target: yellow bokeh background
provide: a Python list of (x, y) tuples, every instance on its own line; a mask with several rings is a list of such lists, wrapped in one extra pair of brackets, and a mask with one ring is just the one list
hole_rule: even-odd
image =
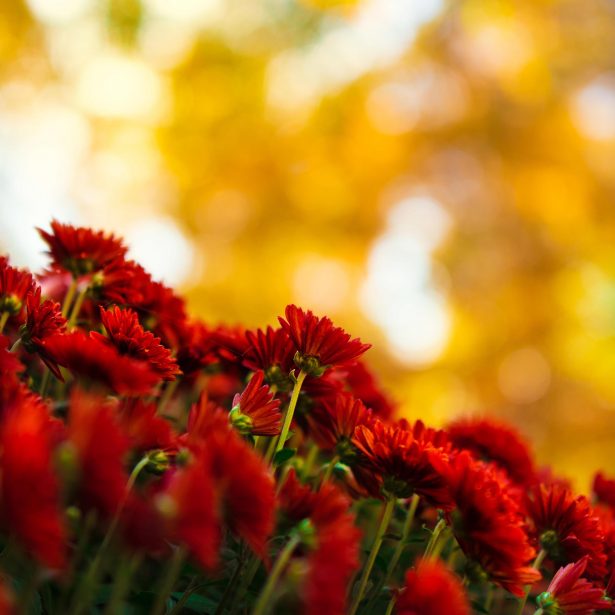
[(328, 316), (372, 345), (368, 361), (397, 400), (403, 415), (442, 424), (457, 416), (486, 413), (509, 420), (531, 439), (540, 462), (568, 475), (585, 491), (595, 468), (615, 474), (615, 53), (615, 14), (610, 3), (597, 0), (410, 2), (401, 0), (0, 0), (0, 249), (19, 264), (40, 267), (42, 246), (32, 228), (53, 218), (110, 229), (126, 236), (137, 259), (187, 295), (191, 311), (209, 321), (261, 326), (272, 322), (290, 301)]

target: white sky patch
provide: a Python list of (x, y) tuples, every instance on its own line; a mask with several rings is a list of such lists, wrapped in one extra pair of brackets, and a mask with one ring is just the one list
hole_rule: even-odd
[(586, 137), (599, 141), (615, 139), (615, 73), (600, 75), (578, 91), (572, 100), (571, 107), (572, 118), (579, 132)]
[(433, 277), (431, 252), (443, 241), (451, 225), (449, 216), (439, 203), (430, 197), (418, 196), (403, 199), (390, 209), (386, 231), (375, 241), (368, 258), (367, 275), (360, 292), (361, 307), (366, 315), (381, 328), (387, 339), (390, 351), (405, 365), (420, 366), (433, 362), (445, 348), (450, 333), (451, 321), (446, 299), (436, 287)]

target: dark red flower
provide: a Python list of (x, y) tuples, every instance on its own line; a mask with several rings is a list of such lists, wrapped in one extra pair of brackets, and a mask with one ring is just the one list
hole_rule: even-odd
[(366, 406), (370, 408), (375, 415), (385, 421), (391, 418), (394, 414), (396, 410), (396, 405), (380, 387), (375, 376), (367, 366), (360, 360), (348, 365), (344, 369), (346, 383), (354, 397), (361, 399)]
[(349, 463), (355, 460), (357, 448), (351, 443), (357, 425), (367, 425), (373, 421), (371, 410), (365, 407), (362, 401), (349, 394), (341, 393), (335, 398), (335, 402), (316, 405), (307, 416), (310, 435), (321, 449), (331, 451), (338, 455), (342, 461)]
[(441, 471), (445, 474), (456, 508), (451, 514), (453, 532), (462, 550), (470, 561), (480, 566), (492, 581), (518, 596), (524, 595), (524, 586), (540, 579), (540, 573), (529, 565), (537, 554), (528, 539), (519, 507), (506, 492), (506, 488), (498, 479), (498, 475), (487, 465), (474, 461), (468, 452), (462, 452), (450, 462), (442, 464)]
[(232, 409), (229, 416), (232, 425), (242, 434), (247, 434), (268, 436), (279, 435), (281, 424), (280, 402), (270, 391), (268, 386), (263, 385), (263, 371), (256, 371), (244, 391), (240, 394), (235, 395), (232, 404)]
[(556, 484), (537, 486), (530, 492), (527, 501), (527, 509), (533, 536), (554, 563), (562, 565), (577, 561), (588, 554), (587, 575), (592, 579), (603, 579), (606, 574), (606, 557), (603, 544), (604, 539), (599, 520), (595, 515), (587, 499), (583, 495), (576, 496), (566, 488)]
[(62, 314), (58, 303), (50, 300), (41, 301), (41, 291), (40, 287), (28, 295), (26, 303), (27, 309), (25, 322), (20, 331), (21, 340), (24, 347), (29, 353), (36, 353), (58, 379), (63, 379), (57, 364), (45, 348), (44, 341), (54, 335), (65, 333), (67, 321)]
[(411, 432), (413, 437), (424, 444), (429, 444), (437, 448), (440, 448), (448, 452), (452, 451), (449, 435), (447, 431), (426, 426), (420, 419), (412, 423), (403, 418), (396, 422), (398, 428)]
[(179, 331), (177, 355), (177, 361), (181, 370), (186, 377), (194, 375), (201, 370), (205, 368), (219, 363), (218, 347), (218, 343), (211, 329), (200, 321), (186, 322)]
[(527, 443), (516, 430), (509, 426), (490, 419), (462, 419), (452, 423), (447, 429), (452, 444), (457, 448), (470, 451), (477, 459), (490, 461), (506, 472), (512, 481), (520, 485), (528, 485), (535, 482), (535, 472), (533, 459)]
[(54, 470), (52, 455), (52, 436), (54, 429), (43, 408), (32, 398), (25, 398), (20, 406), (7, 413), (0, 435), (2, 455), (1, 467), (2, 471), (1, 490), (2, 512), (7, 528), (33, 557), (46, 567), (54, 569), (63, 569), (66, 564), (66, 532), (61, 512), (60, 488)]
[(537, 604), (545, 615), (590, 615), (596, 610), (609, 609), (611, 605), (610, 601), (603, 598), (604, 591), (581, 577), (585, 571), (589, 558), (586, 556), (576, 562), (561, 568), (557, 571), (550, 583), (547, 590), (539, 595), (536, 600)]
[(127, 356), (123, 356), (110, 344), (94, 336), (85, 334), (81, 330), (65, 335), (56, 335), (43, 341), (44, 350), (52, 360), (65, 367), (77, 377), (94, 385), (108, 388), (120, 394), (133, 395), (149, 393), (154, 386), (159, 382), (159, 375), (150, 369), (147, 363)]
[(286, 320), (279, 318), (280, 324), (287, 332), (294, 344), (297, 351), (294, 358), (295, 364), (312, 376), (320, 376), (328, 367), (345, 364), (354, 360), (370, 348), (370, 344), (364, 344), (358, 339), (351, 340), (349, 335), (342, 329), (333, 325), (332, 321), (328, 317), (318, 318), (310, 311), (306, 312), (294, 305), (288, 305), (285, 311)]
[(262, 370), (268, 383), (276, 386), (283, 391), (293, 387), (289, 377), (290, 371), (294, 368), (293, 359), (295, 348), (286, 330), (282, 328), (274, 329), (269, 327), (264, 331), (259, 328), (256, 332), (246, 331), (245, 335), (248, 345), (243, 357), (244, 366), (254, 371)]
[(597, 502), (602, 503), (615, 510), (615, 480), (607, 478), (603, 472), (597, 472), (593, 481), (593, 493)]
[(451, 503), (448, 487), (445, 477), (435, 464), (446, 460), (447, 456), (444, 451), (414, 438), (411, 432), (394, 426), (387, 426), (377, 418), (368, 425), (357, 425), (352, 441), (361, 454), (353, 470), (358, 481), (375, 497), (393, 496), (399, 498), (406, 498), (415, 493), (423, 497), (431, 504), (440, 508), (448, 508)]
[(78, 499), (87, 508), (94, 508), (110, 519), (125, 501), (128, 476), (124, 467), (124, 462), (128, 449), (129, 443), (116, 418), (116, 410), (112, 403), (99, 396), (86, 393), (74, 388), (70, 400), (68, 431), (68, 441), (75, 453), (78, 476)]
[(301, 592), (304, 605), (304, 612), (310, 615), (342, 615), (345, 611), (348, 585), (355, 571), (359, 566), (359, 552), (360, 532), (354, 525), (354, 515), (349, 512), (350, 500), (331, 483), (324, 483), (316, 493), (309, 488), (298, 483), (293, 469), (289, 474), (280, 492), (279, 498), (281, 507), (289, 519), (295, 523), (302, 535), (304, 545), (307, 549), (307, 575)]
[(124, 433), (130, 440), (133, 448), (141, 452), (157, 449), (168, 451), (174, 451), (176, 447), (176, 437), (169, 422), (157, 414), (157, 405), (153, 402), (149, 403), (140, 398), (123, 398), (118, 409), (118, 417)]
[(77, 227), (54, 220), (51, 223), (51, 233), (38, 228), (39, 233), (50, 249), (48, 253), (51, 257), (54, 265), (71, 273), (75, 277), (96, 272), (115, 260), (123, 260), (127, 250), (122, 241), (113, 235), (83, 227)]
[[(151, 332), (145, 331), (140, 324), (136, 313), (129, 309), (121, 309), (116, 306), (108, 310), (101, 308), (100, 313), (102, 323), (108, 335), (108, 339), (120, 354), (146, 363), (152, 371), (159, 375), (162, 379), (170, 381), (174, 380), (180, 372), (176, 361), (172, 356), (170, 350), (160, 344), (160, 338), (155, 337)], [(104, 342), (108, 340), (104, 337), (94, 332), (90, 334)]]
[[(4, 319), (10, 318), (20, 323), (23, 310), (25, 306), (26, 297), (35, 290), (36, 285), (33, 276), (27, 271), (10, 266), (8, 258), (0, 256), (0, 318), (5, 314)], [(0, 327), (1, 334), (2, 327)]]
[(405, 578), (405, 585), (398, 597), (395, 604), (395, 610), (400, 615), (470, 615), (471, 611), (465, 591), (458, 577), (445, 566), (443, 562), (437, 560), (421, 560), (416, 567), (407, 571)]
[(89, 294), (96, 302), (105, 304), (138, 305), (143, 301), (144, 290), (150, 282), (150, 277), (141, 266), (133, 261), (126, 261), (119, 258), (108, 263), (91, 277)]

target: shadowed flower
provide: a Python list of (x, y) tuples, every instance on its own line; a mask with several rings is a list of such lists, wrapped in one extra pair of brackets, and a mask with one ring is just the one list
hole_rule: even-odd
[(280, 431), (281, 416), (280, 409), (280, 401), (275, 399), (268, 386), (263, 385), (263, 371), (257, 371), (252, 377), (244, 391), (240, 394), (235, 395), (232, 404), (232, 409), (229, 416), (232, 425), (242, 434), (247, 434), (269, 436), (278, 435)]
[(540, 594), (535, 601), (540, 608), (540, 612), (546, 615), (591, 615), (595, 610), (610, 609), (611, 604), (609, 600), (604, 599), (604, 592), (585, 579), (581, 578), (588, 564), (588, 555), (581, 559), (558, 570), (551, 581), (546, 591)]
[(507, 473), (512, 481), (520, 485), (528, 485), (535, 482), (535, 472), (533, 460), (528, 445), (517, 431), (511, 427), (490, 419), (463, 419), (454, 422), (448, 426), (447, 431), (454, 447), (461, 449), (468, 450), (478, 459), (492, 462)]
[(531, 524), (531, 530), (535, 539), (546, 552), (549, 559), (560, 565), (577, 561), (588, 554), (587, 576), (595, 580), (603, 579), (606, 574), (606, 557), (603, 544), (604, 539), (599, 520), (595, 515), (587, 499), (583, 495), (576, 496), (566, 488), (556, 484), (548, 486), (540, 485), (531, 491), (527, 500), (527, 509)]
[(395, 604), (395, 611), (400, 615), (470, 615), (471, 611), (466, 594), (458, 577), (452, 572), (439, 560), (421, 560), (416, 567), (407, 571), (405, 578), (405, 584), (398, 597)]
[(175, 450), (176, 446), (176, 437), (169, 422), (157, 414), (157, 405), (153, 402), (149, 403), (140, 398), (125, 398), (120, 403), (118, 410), (118, 417), (124, 433), (130, 440), (133, 448), (141, 452), (157, 449), (168, 451)]
[(518, 596), (523, 596), (525, 585), (536, 581), (542, 577), (530, 564), (537, 553), (529, 542), (518, 506), (509, 496), (493, 470), (484, 464), (474, 461), (468, 452), (462, 452), (449, 463), (443, 464), (441, 470), (446, 476), (456, 508), (450, 515), (453, 532), (461, 548), (469, 560), (480, 567), (492, 581)]
[(332, 321), (326, 317), (318, 318), (310, 311), (306, 312), (294, 305), (288, 305), (285, 311), (286, 320), (280, 317), (279, 321), (281, 325), (287, 332), (294, 344), (297, 352), (294, 357), (295, 365), (312, 376), (321, 376), (329, 367), (346, 364), (357, 358), (370, 348), (370, 344), (364, 344), (358, 339), (350, 339), (350, 335), (340, 328), (333, 325)]
[(98, 271), (113, 261), (123, 259), (127, 251), (121, 239), (117, 238), (113, 235), (83, 227), (77, 227), (54, 220), (50, 223), (51, 233), (38, 228), (39, 234), (49, 247), (48, 253), (52, 260), (54, 266), (72, 273), (75, 278), (85, 274), (89, 274)]
[(380, 387), (372, 371), (360, 360), (348, 365), (344, 368), (345, 374), (345, 381), (350, 390), (355, 397), (360, 399), (365, 405), (371, 409), (374, 414), (383, 420), (389, 420), (395, 413), (396, 405)]
[(123, 356), (111, 344), (96, 337), (79, 331), (64, 335), (54, 335), (43, 342), (45, 352), (52, 360), (65, 367), (80, 379), (85, 381), (94, 386), (106, 387), (120, 394), (133, 395), (149, 393), (154, 386), (158, 383), (160, 378), (158, 374), (152, 371), (147, 363), (127, 356)]
[[(10, 320), (20, 323), (22, 319), (22, 313), (25, 306), (26, 297), (35, 290), (36, 285), (33, 277), (28, 271), (12, 267), (6, 257), (0, 257), (0, 315), (4, 321)], [(4, 322), (0, 321), (3, 327)]]
[(110, 342), (122, 356), (126, 356), (147, 363), (151, 370), (156, 373), (164, 380), (171, 381), (175, 379), (180, 372), (176, 360), (171, 356), (171, 351), (160, 344), (160, 338), (155, 337), (151, 332), (145, 331), (140, 324), (136, 313), (129, 309), (122, 310), (116, 306), (108, 310), (101, 308), (100, 313), (102, 323), (108, 335), (108, 339), (94, 331), (90, 334), (104, 342)]
[(248, 344), (243, 359), (244, 366), (254, 371), (260, 370), (264, 372), (266, 381), (282, 390), (286, 390), (292, 387), (292, 383), (289, 377), (289, 373), (294, 367), (293, 358), (295, 348), (286, 330), (282, 328), (274, 329), (269, 327), (264, 331), (259, 328), (256, 332), (246, 331), (245, 336)]
[(63, 569), (66, 564), (66, 533), (61, 512), (60, 491), (53, 464), (50, 417), (46, 416), (44, 408), (33, 399), (26, 397), (21, 405), (8, 412), (0, 435), (2, 455), (1, 464), (2, 475), (1, 488), (2, 516), (8, 529), (24, 547), (26, 551), (43, 565), (52, 569)]
[(615, 480), (607, 478), (603, 472), (597, 472), (593, 481), (593, 493), (597, 501), (615, 510)]

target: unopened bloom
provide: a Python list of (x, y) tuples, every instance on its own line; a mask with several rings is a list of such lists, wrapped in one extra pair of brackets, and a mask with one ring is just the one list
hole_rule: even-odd
[(539, 595), (536, 600), (537, 604), (545, 615), (591, 615), (595, 610), (610, 609), (611, 601), (604, 599), (604, 591), (585, 579), (581, 577), (585, 571), (589, 558), (586, 556), (576, 562), (561, 568), (557, 571), (550, 583), (547, 590)]
[(326, 317), (319, 318), (310, 311), (306, 312), (294, 305), (288, 305), (285, 311), (286, 320), (280, 317), (279, 321), (292, 340), (297, 351), (294, 358), (296, 366), (313, 376), (321, 376), (329, 367), (347, 363), (357, 358), (370, 348), (370, 344), (364, 344), (358, 339), (353, 339), (342, 329), (333, 325), (332, 321)]
[(471, 611), (467, 597), (459, 578), (452, 572), (439, 560), (421, 560), (415, 568), (408, 570), (405, 577), (405, 583), (395, 603), (395, 610), (400, 615), (470, 615)]
[(240, 394), (235, 395), (232, 404), (232, 409), (229, 416), (231, 423), (240, 433), (256, 435), (272, 436), (280, 433), (281, 416), (280, 409), (280, 401), (275, 399), (268, 386), (263, 384), (263, 371), (258, 371), (253, 376), (244, 391)]

